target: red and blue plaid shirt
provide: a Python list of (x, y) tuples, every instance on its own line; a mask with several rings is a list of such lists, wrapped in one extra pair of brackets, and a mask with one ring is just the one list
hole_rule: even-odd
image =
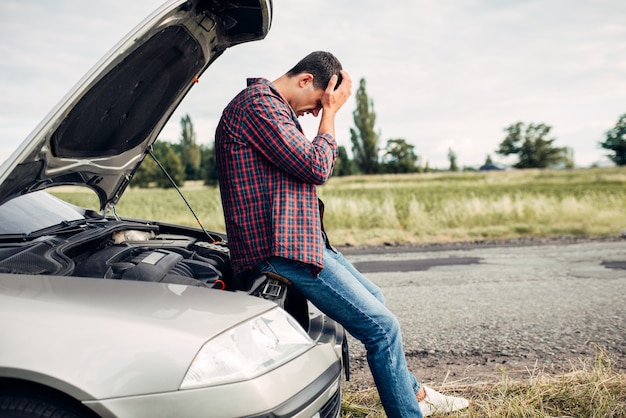
[(311, 265), (318, 273), (323, 267), (322, 257), (324, 242), (322, 235), (321, 215), (315, 185), (321, 185), (329, 179), (337, 153), (337, 145), (334, 138), (327, 134), (317, 135), (311, 142), (306, 138), (295, 113), (288, 103), (267, 79), (249, 79), (247, 88), (237, 95), (224, 110), (216, 131), (215, 146), (221, 196), (232, 263), (236, 273), (250, 269), (271, 256), (280, 256)]

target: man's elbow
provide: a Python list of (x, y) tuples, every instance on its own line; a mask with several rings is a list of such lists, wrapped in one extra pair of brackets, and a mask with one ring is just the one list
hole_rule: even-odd
[(332, 169), (328, 169), (330, 170), (316, 170), (311, 173), (311, 177), (309, 180), (312, 184), (317, 185), (322, 185), (324, 184), (328, 181), (332, 174)]

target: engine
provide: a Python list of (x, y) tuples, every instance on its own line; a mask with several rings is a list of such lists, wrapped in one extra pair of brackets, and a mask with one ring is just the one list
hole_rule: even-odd
[(141, 246), (137, 247), (118, 244), (97, 252), (82, 262), (74, 271), (73, 275), (78, 276), (125, 280), (147, 281), (199, 285), (208, 285), (212, 287), (225, 288), (224, 274), (218, 269), (219, 265), (214, 258), (206, 258), (193, 251), (176, 248), (171, 249), (155, 248)]
[(150, 230), (119, 230), (114, 232), (103, 231), (79, 234), (64, 240), (57, 237), (3, 250), (4, 256), (0, 262), (0, 272), (19, 274), (38, 274), (63, 275), (120, 280), (128, 280), (173, 283), (224, 289), (232, 279), (229, 252), (225, 242), (205, 242), (185, 235), (157, 234)]

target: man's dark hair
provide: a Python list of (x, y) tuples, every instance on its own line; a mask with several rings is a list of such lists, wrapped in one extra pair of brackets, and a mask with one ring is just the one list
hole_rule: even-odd
[(311, 53), (298, 62), (292, 69), (287, 72), (287, 75), (291, 77), (304, 73), (309, 73), (313, 75), (313, 86), (317, 89), (326, 89), (327, 86), (330, 79), (334, 74), (338, 75), (338, 81), (335, 87), (335, 89), (339, 86), (342, 80), (340, 72), (342, 70), (342, 66), (338, 59), (332, 54), (330, 52), (322, 51), (316, 51)]

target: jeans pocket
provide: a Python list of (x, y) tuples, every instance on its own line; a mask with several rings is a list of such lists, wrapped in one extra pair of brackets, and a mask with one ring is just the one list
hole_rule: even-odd
[(277, 273), (276, 269), (274, 267), (270, 262), (269, 260), (264, 260), (255, 267), (258, 272), (270, 272)]

